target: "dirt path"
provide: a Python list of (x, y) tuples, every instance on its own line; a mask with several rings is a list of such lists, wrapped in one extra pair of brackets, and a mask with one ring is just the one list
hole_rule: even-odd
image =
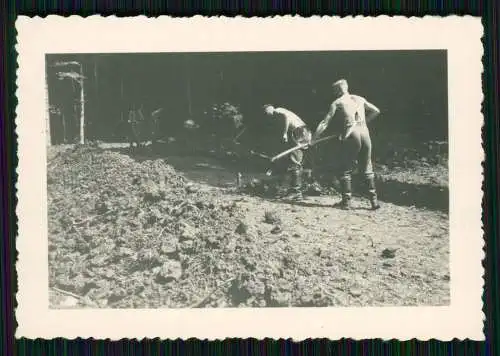
[[(294, 293), (307, 296), (316, 292), (331, 296), (335, 306), (373, 305), (442, 305), (449, 303), (449, 265), (448, 220), (446, 214), (399, 206), (383, 202), (383, 209), (375, 212), (368, 210), (368, 202), (354, 198), (354, 211), (345, 211), (330, 207), (339, 197), (310, 197), (300, 205), (269, 201), (246, 196), (239, 204), (245, 212), (248, 225), (254, 227), (258, 235), (253, 251), (269, 256), (287, 256), (294, 263), (283, 273), (288, 274), (285, 279), (296, 281), (293, 287)], [(270, 233), (273, 227), (263, 221), (264, 211), (276, 211), (282, 221), (282, 232), (276, 234)], [(269, 260), (270, 264), (283, 264), (278, 260)]]

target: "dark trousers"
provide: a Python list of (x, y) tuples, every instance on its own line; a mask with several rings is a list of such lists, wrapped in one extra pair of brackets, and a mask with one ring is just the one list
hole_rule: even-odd
[[(291, 188), (293, 192), (297, 193), (301, 191), (302, 185), (302, 176), (304, 160), (304, 157), (306, 153), (306, 150), (296, 150), (289, 155), (289, 162), (288, 171), (290, 172), (292, 180), (291, 183)], [(303, 126), (296, 129), (291, 132), (292, 139), (289, 145), (290, 148), (302, 143), (308, 142), (310, 140), (311, 134), (307, 127)]]
[(377, 198), (374, 177), (372, 161), (372, 145), (369, 131), (366, 125), (357, 125), (354, 129), (351, 135), (342, 141), (341, 148), (341, 180), (343, 184), (343, 198), (348, 200), (351, 196), (351, 190), (352, 172), (356, 165), (359, 171), (364, 177), (368, 187), (368, 192), (372, 200)]

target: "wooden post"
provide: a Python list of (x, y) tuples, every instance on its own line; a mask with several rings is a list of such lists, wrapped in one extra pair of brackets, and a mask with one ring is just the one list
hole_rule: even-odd
[(96, 123), (100, 121), (100, 105), (98, 75), (97, 61), (95, 57), (93, 61), (94, 63), (94, 92), (93, 96), (94, 98), (95, 108), (93, 111), (93, 115), (91, 115), (91, 117), (93, 121), (92, 123), (94, 128), (94, 133), (95, 131)]
[(187, 91), (188, 103), (189, 117), (192, 118), (192, 105), (191, 88), (190, 77), (188, 73), (187, 78)]
[(46, 107), (45, 114), (46, 118), (46, 142), (47, 146), (51, 146), (52, 144), (51, 136), (50, 119), (50, 102), (49, 97), (48, 78), (48, 74), (49, 68), (50, 67), (46, 66), (45, 79), (45, 91), (44, 91)]
[(188, 105), (189, 119), (192, 119), (192, 104), (191, 85), (190, 66), (189, 59), (188, 55), (184, 55), (185, 60), (184, 61), (184, 71), (187, 84), (186, 88), (187, 92)]
[(63, 134), (63, 143), (65, 144), (67, 143), (66, 130), (66, 119), (64, 113), (60, 113), (62, 114), (60, 116), (62, 120)]
[(80, 83), (80, 135), (80, 144), (84, 145), (85, 141), (85, 135), (84, 131), (85, 119), (85, 105), (84, 90), (84, 86), (83, 67), (81, 63), (80, 64), (80, 76), (81, 74)]
[[(124, 122), (124, 114), (123, 109), (124, 105), (124, 101), (123, 97), (124, 95), (123, 76), (121, 76), (120, 81), (120, 116), (121, 124), (125, 123)], [(127, 140), (127, 138), (124, 139)]]

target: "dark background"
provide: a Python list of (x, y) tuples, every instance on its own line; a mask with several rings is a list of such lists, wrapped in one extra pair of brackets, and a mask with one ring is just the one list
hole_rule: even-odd
[[(255, 144), (280, 140), (280, 126), (264, 117), (262, 104), (270, 103), (287, 108), (297, 113), (313, 129), (326, 113), (332, 100), (331, 83), (340, 78), (348, 79), (351, 92), (365, 97), (381, 109), (382, 115), (372, 125), (378, 134), (388, 138), (404, 136), (405, 141), (447, 140), (448, 119), (447, 94), (447, 51), (424, 50), (420, 51), (371, 51), (194, 53), (159, 53), (46, 55), (49, 103), (58, 107), (66, 118), (66, 128), (62, 129), (60, 116), (51, 115), (51, 129), (52, 143), (74, 142), (78, 134), (80, 88), (69, 79), (59, 80), (54, 73), (63, 69), (51, 66), (58, 61), (76, 61), (81, 63), (84, 74), (86, 139), (119, 142), (126, 140), (121, 120), (131, 108), (142, 106), (148, 112), (160, 107), (165, 109), (160, 128), (164, 134), (174, 136), (183, 130), (183, 122), (188, 119), (200, 120), (204, 112), (214, 104), (228, 102), (239, 107), (249, 130), (242, 137), (243, 141), (251, 140)], [(78, 66), (72, 66), (73, 70), (79, 71)]]

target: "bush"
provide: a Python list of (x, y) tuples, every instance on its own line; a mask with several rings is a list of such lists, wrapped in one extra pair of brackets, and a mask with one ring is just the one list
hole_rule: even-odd
[(208, 125), (212, 133), (219, 137), (224, 137), (233, 136), (236, 132), (238, 130), (242, 129), (243, 125), (243, 116), (240, 111), (239, 107), (231, 104), (227, 102), (213, 105), (206, 113), (208, 121)]

